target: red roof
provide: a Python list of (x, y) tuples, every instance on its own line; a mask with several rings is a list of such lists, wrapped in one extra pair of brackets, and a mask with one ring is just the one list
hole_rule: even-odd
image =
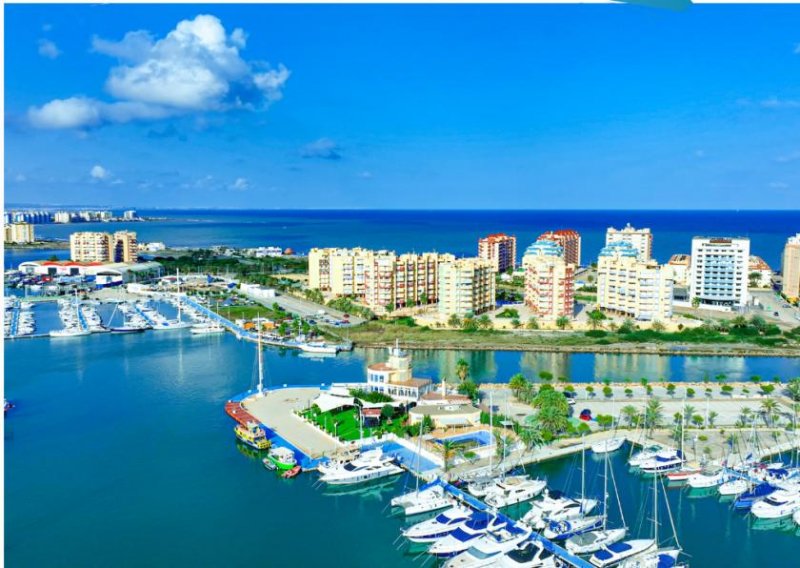
[(43, 261), (40, 265), (47, 266), (102, 266), (104, 263), (97, 261), (90, 262), (64, 261)]
[(382, 408), (363, 408), (362, 411), (363, 416), (368, 417), (380, 417)]

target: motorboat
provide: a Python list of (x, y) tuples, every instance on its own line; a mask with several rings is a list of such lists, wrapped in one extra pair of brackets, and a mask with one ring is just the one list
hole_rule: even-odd
[(475, 497), (484, 497), (488, 491), (496, 485), (496, 481), (494, 477), (479, 477), (470, 481), (467, 486), (467, 491)]
[(428, 550), (429, 554), (441, 558), (447, 558), (455, 556), (468, 549), (484, 534), (506, 528), (513, 523), (507, 519), (495, 514), (487, 512), (476, 512), (472, 517), (447, 535), (434, 542)]
[(589, 560), (592, 565), (598, 568), (605, 568), (616, 565), (626, 560), (636, 556), (641, 555), (655, 548), (657, 543), (652, 539), (635, 539), (614, 543), (606, 546), (592, 555)]
[(111, 334), (126, 334), (141, 333), (149, 328), (145, 325), (141, 325), (138, 324), (134, 325), (125, 325), (113, 327), (109, 327)]
[(266, 432), (257, 422), (249, 421), (245, 424), (237, 424), (234, 428), (234, 432), (237, 438), (245, 444), (258, 450), (266, 450), (270, 448), (270, 442), (266, 436)]
[(650, 447), (643, 449), (635, 454), (629, 459), (628, 464), (633, 467), (639, 467), (643, 463), (652, 459), (656, 456), (658, 452), (663, 449), (659, 446), (650, 446)]
[(612, 438), (595, 443), (591, 447), (592, 452), (596, 454), (601, 454), (613, 452), (621, 448), (625, 441), (625, 437), (618, 437), (616, 438)]
[(86, 336), (91, 334), (90, 330), (86, 330), (76, 327), (72, 327), (59, 330), (54, 330), (48, 333), (51, 338), (68, 338)]
[(701, 473), (702, 468), (685, 465), (676, 470), (667, 473), (666, 478), (673, 483), (679, 483), (688, 482), (688, 479), (694, 475)]
[(558, 508), (542, 516), (536, 516), (535, 509), (531, 509), (523, 518), (523, 521), (529, 524), (536, 529), (543, 529), (552, 522), (557, 522), (575, 519), (587, 514), (597, 506), (598, 502), (594, 499), (570, 499)]
[(552, 552), (548, 551), (544, 547), (539, 541), (528, 539), (524, 543), (513, 550), (507, 553), (495, 562), (495, 566), (502, 568), (555, 568), (557, 559)]
[(197, 335), (205, 335), (220, 334), (225, 332), (225, 329), (222, 325), (214, 323), (210, 323), (206, 323), (194, 324), (190, 329), (190, 333)]
[(469, 509), (461, 505), (457, 505), (437, 515), (433, 518), (417, 523), (402, 531), (403, 536), (412, 542), (419, 543), (431, 543), (449, 534), (469, 519), (474, 513)]
[(749, 483), (744, 479), (738, 478), (722, 483), (719, 487), (719, 494), (722, 496), (737, 496), (746, 492), (749, 487)]
[(751, 512), (756, 518), (763, 519), (778, 519), (790, 516), (795, 512), (800, 510), (800, 493), (796, 490), (788, 490), (782, 489), (774, 492), (761, 500), (754, 503), (751, 508)]
[(453, 500), (440, 484), (430, 484), (415, 491), (410, 492), (392, 499), (391, 506), (402, 508), (405, 515), (409, 516), (434, 511), (445, 508), (453, 504)]
[(733, 504), (734, 509), (739, 510), (746, 510), (751, 508), (756, 503), (777, 491), (777, 488), (769, 483), (763, 482), (753, 487), (749, 490), (743, 493), (737, 497)]
[(477, 568), (495, 565), (496, 561), (505, 553), (513, 550), (529, 538), (532, 532), (530, 528), (516, 526), (511, 523), (499, 529), (488, 532), (479, 538), (465, 551), (451, 558), (443, 564), (444, 568)]
[(580, 517), (569, 520), (557, 521), (550, 521), (543, 532), (543, 536), (550, 540), (556, 541), (565, 540), (578, 535), (601, 528), (604, 522), (604, 516), (593, 516), (589, 517)]
[(287, 471), (292, 469), (297, 466), (297, 462), (294, 451), (285, 447), (275, 446), (270, 449), (266, 458), (264, 458), (264, 462), (269, 461), (274, 465), (276, 469), (283, 471)]
[(600, 550), (605, 547), (618, 542), (624, 539), (627, 533), (627, 528), (619, 528), (615, 529), (603, 529), (590, 531), (575, 535), (567, 539), (564, 547), (573, 554), (580, 555), (590, 554)]
[(335, 345), (331, 345), (321, 341), (301, 343), (299, 345), (300, 350), (306, 353), (323, 354), (337, 354), (339, 348)]
[(394, 457), (384, 457), (379, 448), (370, 452), (365, 452), (351, 462), (340, 465), (323, 473), (320, 479), (324, 482), (333, 485), (342, 485), (358, 483), (374, 480), (402, 473), (402, 469), (394, 463)]
[(723, 470), (721, 469), (715, 472), (701, 472), (691, 475), (687, 480), (687, 484), (690, 488), (697, 489), (716, 487), (724, 483), (729, 479), (729, 475)]
[(495, 486), (486, 491), (485, 502), (489, 505), (495, 508), (501, 508), (531, 500), (540, 494), (546, 488), (546, 481), (538, 479), (531, 479), (516, 477), (511, 477), (497, 482)]
[(657, 453), (655, 457), (650, 460), (641, 463), (639, 467), (642, 472), (647, 473), (666, 473), (680, 468), (684, 461), (680, 453), (674, 450), (664, 450)]

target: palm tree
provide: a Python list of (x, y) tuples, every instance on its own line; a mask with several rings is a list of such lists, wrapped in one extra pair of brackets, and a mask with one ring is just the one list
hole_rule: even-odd
[(777, 401), (771, 398), (763, 400), (760, 407), (760, 411), (763, 416), (765, 423), (768, 427), (772, 425), (773, 417), (777, 413), (778, 405)]
[(558, 408), (551, 406), (545, 406), (539, 410), (536, 416), (536, 420), (540, 423), (542, 429), (550, 432), (555, 435), (567, 429), (569, 421), (566, 415)]
[(570, 318), (569, 318), (565, 316), (560, 316), (562, 317), (557, 318), (555, 324), (556, 322), (556, 325), (559, 329), (563, 330), (570, 325)]
[(495, 444), (495, 454), (500, 462), (508, 456), (508, 452), (513, 442), (511, 437), (503, 434), (501, 430), (495, 428), (494, 432)]
[(653, 398), (648, 401), (645, 413), (645, 421), (649, 428), (650, 433), (652, 433), (653, 429), (659, 426), (663, 418), (663, 406), (658, 398)]
[(452, 458), (455, 452), (455, 448), (452, 441), (448, 440), (442, 440), (441, 447), (442, 456), (443, 460), (443, 470), (446, 474), (449, 471), (451, 458)]
[(713, 428), (716, 420), (719, 415), (718, 412), (714, 411), (710, 411), (708, 415), (708, 426)]
[(788, 395), (792, 400), (796, 402), (800, 401), (800, 377), (796, 377), (789, 380), (786, 386), (786, 390)]
[(598, 308), (588, 314), (590, 326), (591, 326), (593, 330), (602, 325), (602, 321), (607, 318)]
[(513, 392), (515, 397), (519, 398), (521, 393), (526, 387), (528, 382), (524, 375), (519, 372), (511, 377), (509, 383), (509, 387)]
[(519, 433), (519, 437), (525, 446), (526, 450), (530, 450), (537, 447), (544, 445), (545, 442), (541, 425), (538, 421), (535, 421), (530, 424), (526, 424)]
[(633, 405), (626, 405), (621, 409), (621, 413), (624, 418), (629, 426), (633, 426), (637, 416), (638, 416), (639, 412)]
[(696, 410), (694, 406), (690, 405), (686, 405), (685, 404), (683, 413), (684, 417), (684, 421), (687, 426), (689, 422), (691, 417), (695, 412)]
[(465, 359), (461, 358), (456, 362), (455, 371), (461, 382), (465, 381), (469, 375), (469, 363)]

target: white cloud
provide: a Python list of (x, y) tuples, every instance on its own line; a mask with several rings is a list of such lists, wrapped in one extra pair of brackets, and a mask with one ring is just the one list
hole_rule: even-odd
[(697, 158), (704, 158), (706, 154), (704, 149), (698, 149), (694, 151), (694, 156)]
[(321, 138), (308, 144), (301, 148), (300, 153), (303, 158), (316, 158), (330, 160), (337, 160), (341, 159), (340, 148), (336, 142), (328, 138)]
[(777, 182), (771, 182), (769, 183), (769, 187), (775, 189), (787, 189), (789, 188), (789, 184), (779, 181), (775, 181)]
[(800, 151), (794, 151), (787, 154), (780, 155), (775, 158), (775, 161), (779, 163), (785, 163), (794, 162), (800, 160)]
[(53, 100), (40, 107), (30, 107), (28, 114), (31, 124), (39, 128), (81, 128), (139, 120), (151, 120), (195, 112), (224, 111), (236, 108), (259, 109), (281, 98), (282, 90), (290, 75), (289, 70), (281, 64), (274, 70), (262, 64), (247, 62), (241, 58), (239, 50), (245, 47), (247, 38), (245, 32), (238, 28), (228, 34), (218, 18), (208, 15), (198, 15), (192, 20), (183, 20), (163, 38), (156, 41), (148, 31), (130, 31), (119, 41), (115, 42), (95, 37), (92, 42), (93, 51), (117, 58), (120, 64), (111, 69), (105, 87), (115, 101), (107, 102), (80, 97)]
[(46, 39), (40, 39), (38, 43), (38, 51), (39, 55), (47, 58), (54, 59), (58, 57), (61, 53), (57, 46), (53, 41)]
[(94, 165), (90, 171), (90, 175), (93, 179), (98, 180), (103, 180), (107, 179), (110, 175), (110, 173), (107, 169), (100, 165)]
[(362, 179), (371, 179), (373, 176), (372, 172), (368, 171), (363, 171), (358, 173), (358, 177)]
[(43, 23), (42, 30), (44, 32), (48, 32), (52, 30), (53, 28), (52, 24), (46, 23), (44, 25)]
[(15, 176), (14, 181), (21, 183), (27, 181), (27, 177), (23, 174), (20, 173)]
[(800, 108), (800, 100), (784, 99), (780, 99), (774, 96), (761, 101), (760, 105), (765, 108), (771, 108), (775, 109), (784, 108)]
[(229, 184), (229, 189), (236, 191), (243, 191), (248, 190), (250, 186), (249, 181), (245, 178), (239, 176), (230, 186)]

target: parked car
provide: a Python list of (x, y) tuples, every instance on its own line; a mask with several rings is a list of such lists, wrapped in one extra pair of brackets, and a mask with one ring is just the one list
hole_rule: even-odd
[(585, 421), (591, 421), (592, 419), (591, 410), (589, 409), (583, 409), (579, 415), (579, 419)]

